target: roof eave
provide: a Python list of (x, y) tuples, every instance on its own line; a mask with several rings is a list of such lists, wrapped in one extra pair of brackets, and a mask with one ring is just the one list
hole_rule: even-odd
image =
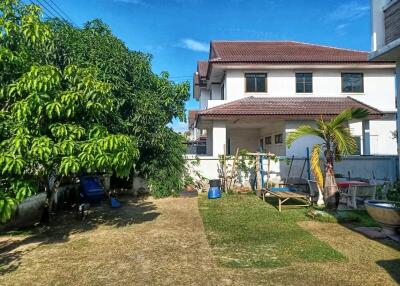
[[(271, 114), (267, 115), (263, 114), (203, 114), (198, 114), (196, 121), (197, 126), (197, 121), (202, 120), (229, 120), (241, 118), (254, 119), (263, 119), (286, 120), (314, 120), (322, 118), (325, 119), (329, 119), (333, 118), (339, 114), (311, 114), (313, 115), (307, 114)], [(366, 119), (372, 120), (375, 119), (379, 119), (383, 117), (383, 113), (378, 114), (369, 114)]]

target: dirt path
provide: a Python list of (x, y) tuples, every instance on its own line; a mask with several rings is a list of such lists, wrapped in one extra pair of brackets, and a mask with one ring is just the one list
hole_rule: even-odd
[(222, 268), (216, 265), (206, 238), (198, 209), (197, 199), (171, 198), (159, 200), (148, 199), (144, 201), (126, 203), (122, 209), (99, 213), (86, 222), (61, 223), (49, 234), (32, 237), (19, 237), (0, 236), (0, 285), (186, 285), (368, 285), (396, 285), (396, 267), (400, 265), (400, 252), (394, 248), (366, 238), (340, 225), (305, 222), (300, 225), (348, 257), (349, 262), (295, 264), (287, 267), (263, 269), (238, 269)]

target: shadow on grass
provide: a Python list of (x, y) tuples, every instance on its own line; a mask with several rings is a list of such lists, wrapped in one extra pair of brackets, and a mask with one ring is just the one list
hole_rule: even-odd
[(400, 284), (400, 259), (394, 259), (392, 260), (381, 260), (376, 262), (377, 264), (378, 265), (386, 270), (396, 282)]
[[(31, 234), (23, 237), (20, 236), (12, 237), (0, 241), (0, 275), (14, 271), (19, 267), (22, 256), (40, 246), (45, 244), (62, 243), (69, 241), (70, 235), (94, 230), (101, 226), (107, 226), (115, 228), (125, 227), (154, 220), (160, 215), (154, 203), (146, 201), (142, 199), (120, 198), (123, 207), (116, 209), (112, 209), (106, 202), (90, 207), (87, 217), (83, 220), (79, 218), (77, 210), (64, 211), (60, 212), (54, 217), (49, 225), (40, 227), (30, 230)], [(23, 247), (33, 243), (35, 247)], [(21, 247), (24, 250), (16, 249)]]
[(373, 240), (395, 250), (400, 251), (400, 243), (393, 240), (389, 238), (379, 238), (373, 239), (362, 233), (356, 230), (356, 228), (361, 227), (373, 228), (373, 229), (382, 227), (370, 217), (368, 213), (365, 209), (358, 209), (356, 210), (343, 210), (337, 211), (343, 214), (347, 214), (348, 217), (352, 217), (355, 219), (352, 221), (338, 221), (339, 224), (356, 233), (362, 235), (368, 239)]

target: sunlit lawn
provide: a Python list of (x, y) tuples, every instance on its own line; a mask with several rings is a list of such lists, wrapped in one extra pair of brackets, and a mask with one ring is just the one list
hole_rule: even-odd
[(229, 195), (217, 200), (209, 200), (205, 197), (200, 198), (199, 205), (207, 236), (214, 254), (222, 265), (233, 267), (276, 267), (289, 265), (294, 262), (311, 262), (342, 261), (346, 259), (342, 254), (332, 248), (328, 244), (321, 241), (299, 226), (296, 222), (307, 220), (305, 208), (283, 210), (280, 214), (272, 204), (265, 203), (254, 195)]

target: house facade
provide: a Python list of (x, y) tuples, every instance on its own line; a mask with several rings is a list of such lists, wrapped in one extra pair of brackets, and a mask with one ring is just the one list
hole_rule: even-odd
[[(400, 103), (400, 0), (371, 0), (371, 52), (369, 56), (369, 59), (374, 62), (385, 61), (396, 61), (396, 84), (397, 88), (396, 93), (397, 107)], [(400, 114), (398, 110), (397, 119), (398, 117), (397, 130), (400, 128)], [(400, 141), (398, 141), (398, 150), (400, 150)], [(397, 137), (398, 139), (398, 132)]]
[(196, 113), (194, 128), (207, 137), (206, 152), (208, 156), (216, 157), (221, 154), (234, 154), (237, 148), (252, 151), (262, 150), (282, 156), (305, 156), (307, 147), (311, 148), (319, 140), (312, 137), (305, 137), (295, 142), (289, 150), (285, 144), (286, 135), (302, 124), (313, 124), (316, 118), (330, 119), (349, 107), (362, 107), (368, 109), (369, 117), (362, 121), (348, 123), (352, 133), (356, 138), (359, 146), (357, 155), (397, 155), (397, 145), (394, 136), (396, 128), (395, 81), (395, 64), (391, 61), (369, 62), (367, 52), (358, 51), (287, 41), (213, 41), (210, 45), (209, 59), (198, 63), (197, 70), (194, 76), (194, 97), (199, 101), (199, 109)]

